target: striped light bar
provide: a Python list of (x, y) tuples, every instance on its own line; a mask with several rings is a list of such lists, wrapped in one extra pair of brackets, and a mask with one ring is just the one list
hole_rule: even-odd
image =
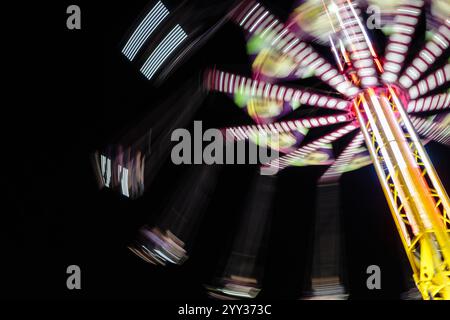
[(266, 40), (272, 47), (281, 53), (289, 55), (297, 63), (303, 68), (309, 68), (314, 71), (316, 76), (339, 92), (350, 98), (355, 96), (358, 93), (359, 89), (353, 85), (333, 66), (323, 58), (309, 45), (301, 40), (286, 26), (280, 23), (278, 19), (259, 3), (252, 1), (240, 14), (235, 17), (235, 22), (238, 24), (251, 35), (255, 34)]
[(109, 187), (110, 187), (112, 173), (111, 164), (111, 159), (108, 158), (103, 155), (100, 156), (100, 161), (101, 173), (103, 181), (104, 186)]
[(450, 20), (447, 19), (445, 25), (441, 25), (431, 40), (427, 42), (425, 46), (419, 53), (417, 57), (413, 60), (411, 65), (407, 68), (403, 74), (400, 79), (400, 83), (403, 87), (407, 89), (411, 87), (414, 83), (418, 81), (424, 72), (425, 72), (434, 64), (437, 59), (444, 51), (448, 49), (450, 40)]
[(161, 1), (157, 1), (159, 2), (153, 7), (142, 21), (138, 26), (129, 39), (121, 52), (131, 61), (133, 61), (136, 55), (143, 45), (158, 26), (169, 14), (169, 12), (165, 6), (163, 5)]
[(359, 127), (356, 121), (352, 123), (337, 129), (328, 134), (325, 135), (292, 152), (286, 155), (273, 160), (263, 166), (276, 168), (277, 170), (281, 170), (289, 166), (291, 162), (299, 159), (303, 159), (313, 152), (324, 146), (333, 142)]
[(437, 110), (446, 109), (450, 108), (450, 93), (444, 93), (440, 94), (417, 99), (418, 100), (413, 100), (408, 103), (407, 113), (421, 112)]
[(313, 128), (348, 122), (354, 120), (354, 116), (350, 114), (343, 114), (345, 115), (331, 116), (326, 116), (310, 118), (279, 122), (268, 124), (262, 124), (245, 126), (233, 127), (224, 129), (225, 132), (230, 132), (235, 140), (245, 140), (252, 136), (259, 134), (269, 135), (273, 134), (288, 133), (303, 128)]
[[(108, 188), (112, 188), (116, 187), (112, 184), (112, 176), (113, 172), (112, 163), (111, 159), (108, 158), (103, 155), (100, 155), (100, 161), (101, 173), (103, 181), (104, 186)], [(121, 192), (125, 197), (130, 197), (128, 179), (129, 181), (129, 173), (128, 169), (118, 164), (117, 170), (117, 174), (120, 185)]]
[(350, 164), (354, 157), (355, 153), (364, 143), (364, 137), (361, 131), (356, 135), (333, 164), (328, 169), (322, 176), (319, 180), (320, 183), (325, 182), (332, 180), (334, 181), (342, 175), (344, 168)]
[[(418, 134), (424, 137), (432, 140), (436, 142), (450, 146), (450, 126), (446, 125), (446, 118), (440, 121), (435, 121), (436, 116), (431, 117), (426, 119), (412, 116), (410, 119), (416, 130)], [(447, 115), (447, 118), (450, 117), (450, 115)]]
[(342, 3), (338, 5), (338, 10), (336, 11), (336, 15), (339, 21), (341, 30), (340, 32), (347, 49), (349, 51), (350, 57), (359, 79), (362, 87), (366, 88), (375, 86), (379, 84), (377, 70), (375, 66), (374, 59), (376, 56), (371, 43), (359, 18), (361, 14), (361, 10), (355, 6), (357, 5), (349, 1), (342, 1)]
[(164, 62), (170, 55), (187, 37), (187, 35), (181, 27), (177, 24), (167, 35), (159, 44), (155, 49), (150, 55), (140, 70), (148, 79), (151, 79)]
[(319, 93), (315, 93), (309, 90), (308, 91), (281, 86), (232, 74), (217, 70), (211, 70), (207, 72), (205, 81), (207, 89), (225, 93), (233, 95), (237, 93), (253, 98), (269, 99), (291, 103), (299, 103), (317, 107), (349, 111), (351, 104), (349, 101), (337, 98), (332, 98)]
[[(424, 3), (422, 0), (406, 0), (403, 4), (398, 7), (395, 14), (393, 32), (390, 36), (386, 47), (385, 58), (386, 60), (383, 67), (385, 72), (381, 75), (383, 80), (388, 83), (393, 83), (397, 81), (399, 73), (403, 66), (404, 61), (414, 33), (420, 17)], [(424, 55), (428, 55), (426, 51)]]
[(408, 92), (411, 99), (415, 99), (418, 97), (422, 96), (431, 91), (437, 88), (450, 81), (450, 64), (446, 64), (445, 66), (440, 68), (428, 76), (427, 78), (420, 81), (415, 85), (410, 88)]

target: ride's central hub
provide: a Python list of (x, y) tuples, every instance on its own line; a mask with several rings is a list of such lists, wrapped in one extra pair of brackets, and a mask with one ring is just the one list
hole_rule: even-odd
[(394, 114), (397, 119), (399, 118), (398, 108), (403, 108), (404, 111), (406, 105), (407, 107), (409, 101), (408, 94), (401, 88), (397, 86), (393, 85), (389, 85), (385, 87), (381, 87), (369, 88), (361, 92), (354, 98), (353, 103), (351, 110), (352, 110), (355, 117), (357, 116), (357, 109), (366, 117), (367, 108), (365, 108), (363, 102), (372, 103), (377, 99), (384, 107), (392, 109)]

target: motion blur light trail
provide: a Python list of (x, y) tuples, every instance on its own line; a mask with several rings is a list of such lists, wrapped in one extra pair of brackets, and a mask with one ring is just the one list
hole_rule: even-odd
[[(279, 150), (281, 156), (262, 165), (279, 170), (294, 166), (321, 165), (329, 166), (319, 181), (321, 192), (335, 200), (337, 191), (324, 192), (338, 182), (343, 173), (373, 164), (388, 203), (411, 267), (413, 279), (423, 299), (450, 299), (450, 204), (448, 196), (422, 145), (431, 140), (448, 145), (450, 140), (449, 122), (450, 98), (448, 87), (450, 80), (450, 9), (446, 0), (405, 0), (386, 3), (378, 0), (304, 0), (297, 3), (285, 24), (261, 3), (254, 1), (225, 1), (219, 7), (196, 10), (204, 4), (194, 1), (192, 5), (185, 3), (177, 7), (158, 1), (139, 21), (124, 44), (122, 52), (147, 78), (157, 84), (163, 81), (226, 22), (230, 21), (242, 29), (247, 41), (247, 50), (252, 68), (251, 77), (221, 70), (213, 65), (203, 73), (203, 87), (205, 91), (225, 94), (253, 119), (255, 124), (228, 128), (234, 140), (247, 140)], [(324, 227), (339, 235), (339, 221), (337, 214), (319, 203), (314, 266), (325, 252), (330, 252), (329, 268), (323, 272), (313, 269), (312, 295), (346, 298), (339, 267), (339, 246), (326, 248), (320, 245)], [(243, 274), (233, 271), (246, 264), (231, 255), (230, 268), (217, 284), (208, 288), (214, 296), (256, 297), (259, 281), (250, 272)], [(183, 258), (166, 259), (160, 250), (156, 255), (155, 243), (164, 238), (176, 242), (171, 236), (150, 228), (145, 230), (145, 237), (153, 239), (152, 261), (157, 258), (179, 264)], [(369, 5), (380, 5), (380, 26), (370, 27), (365, 14)], [(108, 160), (100, 158), (98, 168), (104, 186), (111, 187), (108, 178)], [(257, 138), (261, 133), (265, 136), (278, 135), (281, 145), (269, 145), (266, 140)], [(314, 88), (300, 86), (314, 78), (320, 83)], [(335, 144), (344, 139), (349, 143), (339, 151)], [(320, 49), (325, 45), (329, 46), (329, 56)], [(339, 243), (338, 238), (330, 235), (330, 243)], [(426, 38), (422, 48), (413, 45)], [(292, 120), (285, 118), (298, 113), (302, 115)], [(146, 259), (141, 250), (134, 248), (135, 252)], [(259, 234), (251, 242), (261, 238)], [(421, 34), (424, 25), (425, 35)]]
[(170, 139), (173, 131), (188, 124), (204, 100), (206, 94), (191, 80), (180, 86), (179, 90), (163, 101), (158, 103), (157, 107), (147, 116), (140, 120), (138, 124), (126, 129), (125, 134), (120, 135), (112, 142), (97, 152), (93, 158), (94, 167), (97, 174), (98, 185), (102, 188), (106, 187), (117, 190), (124, 196), (133, 199), (139, 198), (152, 183), (159, 171), (170, 156)]
[(161, 215), (155, 227), (145, 226), (139, 232), (139, 236), (135, 243), (129, 247), (130, 250), (145, 260), (153, 264), (165, 265), (166, 263), (181, 264), (188, 258), (187, 251), (192, 243), (200, 223), (202, 216), (215, 188), (219, 168), (215, 166), (208, 166), (195, 166), (191, 167), (186, 176), (178, 183), (178, 187), (168, 202), (170, 205)]
[(262, 251), (263, 240), (270, 225), (270, 213), (275, 191), (276, 181), (276, 177), (258, 175), (254, 180), (249, 193), (249, 199), (244, 210), (235, 238), (230, 256), (222, 267), (222, 275), (215, 280), (213, 285), (207, 285), (208, 293), (210, 296), (221, 299), (252, 298), (256, 297), (261, 289), (261, 284), (263, 272), (262, 260), (264, 255)]
[(344, 282), (343, 257), (341, 245), (341, 229), (339, 209), (339, 183), (318, 184), (317, 197), (316, 201), (317, 207), (314, 236), (314, 244), (311, 281), (311, 292), (307, 295), (306, 299), (319, 299), (344, 300), (348, 297)]

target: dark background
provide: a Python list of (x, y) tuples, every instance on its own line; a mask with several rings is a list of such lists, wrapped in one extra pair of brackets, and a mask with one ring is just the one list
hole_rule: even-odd
[[(249, 71), (243, 37), (235, 26), (228, 24), (193, 58), (191, 63), (176, 74), (164, 88), (156, 89), (137, 72), (120, 54), (119, 43), (126, 31), (148, 2), (140, 0), (91, 4), (86, 1), (55, 4), (37, 4), (12, 11), (23, 18), (10, 28), (24, 27), (19, 36), (11, 35), (4, 40), (9, 44), (8, 56), (14, 57), (14, 75), (8, 82), (13, 84), (4, 120), (6, 130), (4, 151), (6, 179), (6, 202), (0, 216), (2, 255), (1, 296), (5, 298), (60, 299), (102, 299), (106, 298), (141, 299), (207, 299), (203, 285), (210, 280), (220, 258), (230, 241), (230, 230), (234, 230), (256, 167), (234, 166), (225, 168), (196, 240), (190, 259), (181, 267), (151, 267), (131, 254), (126, 247), (138, 228), (164, 205), (164, 197), (174, 188), (176, 173), (183, 169), (166, 165), (157, 178), (157, 182), (142, 199), (132, 202), (106, 190), (98, 191), (89, 156), (93, 151), (107, 143), (116, 132), (151, 111), (155, 100), (176, 90), (175, 84), (188, 74), (214, 63)], [(397, 299), (403, 290), (403, 276), (400, 264), (404, 255), (390, 214), (373, 168), (367, 167), (344, 175), (341, 182), (341, 208), (344, 224), (348, 287), (351, 299)], [(302, 293), (309, 254), (316, 181), (325, 168), (290, 168), (280, 174), (273, 215), (263, 287), (260, 297), (266, 299), (297, 299)], [(226, 97), (209, 97), (194, 118), (222, 126), (244, 123), (248, 119)], [(450, 190), (449, 154), (445, 146), (429, 143), (427, 150), (446, 188)], [(80, 265), (82, 272), (82, 290), (69, 291), (66, 287), (66, 267), (72, 264)], [(366, 287), (366, 267), (372, 264), (380, 265), (382, 272), (382, 290), (369, 291)], [(82, 30), (66, 30), (66, 9), (69, 4), (78, 4), (82, 11)], [(289, 4), (277, 4), (276, 13), (288, 13)]]

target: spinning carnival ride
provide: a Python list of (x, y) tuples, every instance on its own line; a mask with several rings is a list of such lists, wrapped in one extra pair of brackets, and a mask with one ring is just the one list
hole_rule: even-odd
[[(309, 0), (299, 2), (284, 24), (261, 3), (253, 1), (227, 2), (221, 10), (226, 13), (210, 25), (183, 26), (184, 21), (161, 2), (155, 3), (134, 29), (121, 51), (133, 63), (139, 60), (141, 73), (149, 80), (161, 81), (196, 47), (229, 20), (240, 26), (246, 35), (248, 52), (252, 63), (252, 78), (212, 68), (204, 73), (204, 89), (229, 95), (256, 123), (227, 129), (236, 141), (249, 140), (264, 146), (277, 149), (282, 155), (262, 166), (278, 171), (290, 166), (329, 165), (318, 183), (324, 186), (335, 184), (344, 173), (373, 163), (411, 266), (414, 282), (424, 299), (450, 299), (450, 204), (448, 196), (422, 145), (431, 140), (450, 145), (450, 94), (448, 88), (450, 77), (450, 4), (446, 1), (398, 0), (377, 8), (378, 0)], [(184, 260), (185, 252), (176, 236), (146, 229), (147, 239), (152, 238), (153, 249), (133, 247), (133, 251), (148, 261), (163, 260), (171, 252), (178, 252), (166, 261), (177, 263)], [(102, 185), (113, 186), (108, 176), (114, 176), (109, 159), (101, 155), (98, 165)], [(288, 114), (302, 108), (329, 109), (326, 114), (290, 120)], [(115, 180), (124, 194), (128, 195), (133, 183), (129, 183), (132, 169)], [(323, 82), (319, 89), (298, 87), (294, 81), (315, 78)], [(334, 158), (332, 144), (342, 138), (350, 139), (348, 145)], [(319, 137), (305, 139), (311, 129), (331, 127)], [(333, 64), (320, 49), (327, 45)], [(386, 44), (375, 41), (382, 31)], [(415, 44), (425, 36), (424, 45), (418, 48)], [(270, 137), (276, 137), (280, 144), (272, 145)], [(254, 297), (258, 292), (249, 290), (247, 296)], [(160, 249), (169, 242), (165, 255)], [(238, 279), (241, 284), (252, 282), (247, 279)], [(380, 14), (375, 22), (370, 13)], [(199, 17), (199, 12), (183, 10)], [(158, 249), (154, 247), (157, 241), (162, 243)], [(120, 164), (121, 174), (126, 164)], [(202, 16), (198, 21), (208, 20)]]

